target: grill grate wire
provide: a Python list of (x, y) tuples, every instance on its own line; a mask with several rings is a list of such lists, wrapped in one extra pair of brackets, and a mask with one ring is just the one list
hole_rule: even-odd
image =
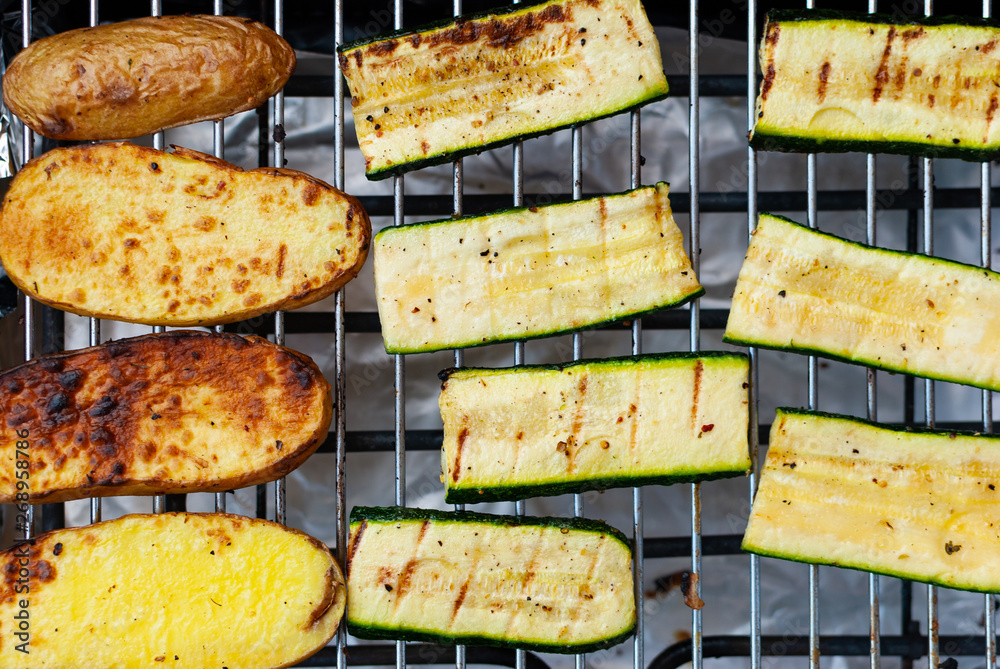
[[(101, 342), (101, 321), (97, 318), (92, 317), (88, 319), (89, 331), (89, 346), (98, 346)], [(90, 500), (90, 522), (94, 523), (102, 521), (102, 501), (100, 497), (92, 497)], [(99, 0), (90, 0), (89, 7), (89, 25), (92, 27), (98, 25), (99, 21)]]
[[(335, 397), (333, 438), (336, 457), (336, 554), (343, 565), (348, 535), (345, 471), (349, 438), (346, 429), (346, 296), (343, 288), (336, 293), (333, 316), (335, 349), (333, 385)], [(700, 84), (706, 79), (699, 74), (699, 0), (689, 0), (689, 167), (690, 257), (696, 273), (700, 270), (701, 213), (700, 162)], [(394, 355), (395, 416), (394, 443), (395, 503), (406, 504), (405, 355)], [(637, 613), (637, 632), (633, 645), (633, 669), (644, 669), (643, 573), (645, 549), (642, 488), (632, 489)], [(760, 669), (765, 652), (761, 624), (761, 587), (760, 558), (750, 555), (750, 635), (748, 652), (752, 669)], [(338, 61), (334, 66), (334, 186), (345, 188), (345, 91)], [(753, 467), (749, 480), (750, 500), (755, 495), (759, 479), (760, 422), (758, 412), (759, 359), (757, 349), (751, 348), (749, 437)], [(748, 0), (746, 94), (748, 131), (754, 124), (757, 78), (756, 48), (758, 36), (756, 0)], [(809, 629), (808, 652), (810, 669), (819, 668), (821, 640), (819, 626), (820, 569), (809, 565)], [(991, 266), (991, 165), (987, 162), (980, 167), (981, 266)], [(933, 253), (933, 160), (922, 159), (923, 253)], [(879, 576), (869, 575), (870, 636), (870, 667), (880, 669), (883, 640), (880, 644)], [(700, 576), (702, 552), (700, 485), (691, 484), (690, 574)], [(876, 157), (870, 153), (866, 159), (865, 217), (867, 243), (876, 244)], [(271, 104), (271, 130), (274, 167), (284, 166), (284, 92), (278, 92)], [(630, 140), (630, 188), (641, 186), (641, 115), (638, 109), (629, 112)], [(746, 207), (748, 234), (753, 234), (758, 211), (758, 181), (756, 152), (748, 146)], [(937, 590), (931, 585), (927, 598), (928, 631), (926, 653), (930, 669), (938, 667), (940, 638), (937, 629)], [(583, 198), (582, 155), (584, 126), (572, 128), (572, 200)], [(806, 214), (810, 228), (818, 227), (817, 156), (807, 156)], [(984, 611), (986, 667), (996, 665), (996, 627), (993, 597), (986, 595)], [(701, 669), (704, 654), (701, 610), (692, 609), (691, 661), (694, 669)], [(512, 176), (515, 206), (524, 205), (522, 142), (513, 146), (514, 167)], [(36, 326), (32, 300), (25, 296), (24, 340), (26, 361), (33, 358)], [(689, 344), (692, 351), (700, 350), (704, 315), (697, 300), (690, 305)], [(453, 214), (462, 215), (464, 208), (462, 160), (453, 163)], [(405, 213), (403, 176), (393, 177), (393, 224), (402, 225)], [(819, 381), (817, 358), (808, 356), (808, 407), (817, 409)], [(869, 368), (866, 381), (868, 418), (877, 420), (877, 375)], [(337, 46), (344, 42), (344, 0), (334, 0), (334, 38)], [(275, 483), (275, 519), (282, 524), (286, 519), (285, 479)], [(346, 630), (342, 626), (336, 638), (335, 659), (338, 669), (348, 666)], [(982, 430), (992, 432), (993, 393), (982, 390)], [(935, 425), (934, 381), (925, 381), (925, 424)], [(22, 45), (31, 43), (31, 0), (22, 0)], [(213, 127), (213, 154), (224, 158), (224, 125), (220, 120)], [(642, 353), (642, 320), (631, 321), (631, 353)], [(284, 313), (276, 312), (273, 323), (274, 341), (283, 346), (286, 334)], [(22, 162), (33, 158), (33, 133), (23, 128)], [(274, 28), (281, 35), (284, 27), (284, 1), (274, 0)], [(89, 344), (101, 343), (101, 320), (89, 319)], [(404, 669), (407, 661), (406, 643), (395, 643), (395, 666)], [(393, 20), (396, 30), (403, 27), (403, 0), (393, 0)], [(90, 522), (102, 520), (101, 498), (90, 499)], [(516, 669), (535, 664), (523, 650), (513, 653)], [(573, 335), (573, 360), (583, 357), (583, 340), (579, 333)], [(459, 646), (455, 654), (455, 669), (465, 669), (466, 648)], [(515, 343), (515, 365), (525, 364), (524, 342)], [(34, 535), (34, 509), (30, 506), (24, 538)], [(90, 0), (89, 24), (98, 23), (98, 0)], [(573, 498), (573, 515), (584, 515), (583, 495)], [(153, 499), (154, 513), (167, 510), (164, 495)], [(226, 511), (225, 493), (215, 494), (215, 510)], [(162, 15), (161, 0), (151, 0), (150, 15)], [(693, 591), (700, 599), (702, 578), (692, 578)], [(163, 132), (153, 135), (154, 148), (163, 149)], [(213, 14), (223, 14), (223, 0), (213, 0)], [(585, 655), (575, 656), (575, 669), (586, 667)], [(462, 13), (462, 0), (453, 0), (453, 15)], [(983, 17), (991, 16), (990, 0), (983, 0)], [(456, 349), (453, 364), (461, 366), (465, 356)], [(924, 12), (932, 14), (932, 2), (925, 0)], [(523, 514), (524, 502), (517, 502), (514, 512)], [(738, 648), (723, 655), (744, 655)], [(876, 0), (869, 0), (869, 11), (875, 11)], [(369, 655), (358, 652), (359, 661)]]
[[(701, 248), (700, 204), (698, 195), (700, 191), (700, 141), (699, 48), (699, 18), (700, 14), (698, 0), (690, 0), (688, 33), (689, 89), (688, 156), (690, 201), (689, 222), (689, 256), (695, 276), (701, 276)], [(693, 589), (693, 598), (696, 604), (691, 611), (692, 669), (702, 669), (703, 663), (702, 641), (703, 627), (701, 604), (702, 584), (701, 550), (702, 514), (700, 483), (690, 484), (691, 523), (690, 527), (691, 543), (689, 587)], [(690, 303), (689, 348), (692, 353), (701, 349), (700, 316), (700, 300), (696, 299)], [(637, 595), (637, 601), (643, 601), (640, 597), (642, 586), (641, 579), (637, 579), (640, 591)]]
[[(23, 298), (24, 316), (24, 353), (25, 361), (31, 360), (34, 356), (34, 301), (25, 294)], [(31, 43), (32, 12), (30, 0), (22, 0), (21, 6), (22, 16), (22, 48), (26, 48)], [(33, 156), (34, 133), (24, 124), (22, 138), (22, 164), (27, 163)], [(29, 539), (33, 536), (34, 530), (35, 514), (33, 505), (28, 505), (23, 532), (24, 539)]]
[[(214, 121), (213, 128), (213, 155), (218, 158), (224, 160), (224, 120)], [(226, 512), (226, 494), (225, 491), (214, 493), (214, 503), (215, 511), (222, 513)], [(213, 14), (221, 17), (224, 13), (222, 0), (213, 0)], [(223, 326), (219, 325), (212, 328), (215, 333), (223, 333)]]
[[(980, 264), (987, 269), (991, 267), (991, 253), (990, 242), (992, 234), (991, 203), (991, 162), (982, 162), (980, 169)], [(983, 621), (985, 641), (985, 666), (990, 669), (996, 666), (997, 654), (996, 625), (993, 595), (985, 595)], [(982, 402), (982, 428), (985, 433), (993, 433), (993, 392), (984, 389), (981, 394)], [(992, 17), (990, 0), (983, 0), (982, 9), (982, 16), (987, 19)]]
[[(757, 492), (759, 473), (759, 422), (758, 407), (759, 357), (756, 347), (748, 347), (750, 363), (749, 369), (748, 408), (749, 418), (748, 437), (751, 460), (751, 471), (748, 478), (751, 505)], [(746, 82), (747, 132), (751, 131), (754, 125), (757, 70), (756, 49), (757, 39), (757, 0), (747, 0), (747, 39)], [(760, 557), (752, 553), (750, 557), (750, 627), (751, 631), (750, 648), (751, 669), (761, 669)], [(758, 183), (756, 151), (748, 144), (747, 151), (747, 213), (748, 243), (756, 228), (758, 209)]]
[[(153, 509), (153, 513), (163, 513), (167, 510), (166, 495), (154, 495), (152, 501)], [(159, 150), (164, 150), (164, 132), (160, 131), (152, 134), (153, 148)], [(162, 16), (162, 0), (151, 0), (150, 16)], [(162, 333), (166, 331), (165, 326), (152, 326), (152, 333)]]

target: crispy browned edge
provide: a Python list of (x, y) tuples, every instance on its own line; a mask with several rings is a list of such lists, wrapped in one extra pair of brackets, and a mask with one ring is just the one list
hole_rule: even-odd
[[(95, 497), (227, 491), (273, 481), (301, 466), (318, 448), (326, 438), (332, 418), (332, 399), (331, 388), (321, 371), (312, 359), (298, 351), (274, 344), (263, 338), (252, 335), (244, 337), (236, 334), (195, 331), (172, 331), (170, 332), (149, 334), (127, 339), (106, 342), (98, 346), (39, 357), (0, 373), (0, 383), (7, 374), (33, 366), (39, 366), (52, 359), (68, 359), (90, 353), (112, 346), (140, 346), (146, 340), (169, 337), (203, 337), (209, 339), (242, 339), (252, 344), (271, 349), (274, 353), (282, 352), (296, 359), (309, 369), (323, 399), (323, 411), (311, 436), (269, 468), (226, 479), (220, 479), (211, 485), (187, 486), (182, 484), (164, 485), (155, 485), (149, 482), (124, 481), (120, 484), (82, 486), (39, 493), (32, 491), (29, 495), (30, 503), (45, 503), (62, 502), (91, 497)], [(14, 503), (14, 496), (0, 495), (0, 503)]]
[[(165, 516), (216, 518), (222, 518), (241, 523), (270, 525), (278, 527), (284, 531), (301, 537), (320, 551), (326, 554), (331, 562), (326, 574), (327, 589), (323, 597), (308, 617), (309, 623), (305, 630), (316, 625), (325, 617), (336, 612), (339, 607), (335, 604), (346, 601), (346, 583), (341, 569), (336, 559), (326, 544), (306, 533), (295, 528), (262, 519), (227, 513), (168, 512), (161, 514), (127, 514), (117, 519), (103, 521), (84, 526), (52, 530), (33, 537), (29, 542), (32, 546), (54, 539), (58, 539), (61, 534), (86, 532), (105, 525), (113, 525), (123, 520), (136, 518), (153, 519)], [(340, 623), (339, 619), (329, 636), (315, 648), (287, 663), (269, 669), (283, 669), (294, 665), (309, 657), (326, 645), (336, 633)], [(21, 546), (15, 545), (0, 552), (0, 564), (6, 562)]]
[[(259, 37), (268, 39), (274, 47), (286, 52), (289, 60), (289, 67), (286, 73), (279, 73), (279, 78), (271, 85), (275, 92), (280, 91), (288, 81), (297, 66), (297, 58), (290, 44), (267, 25), (253, 19), (238, 17), (199, 14), (158, 17), (144, 17), (101, 26), (84, 27), (50, 36), (42, 39), (59, 39), (66, 34), (81, 31), (92, 31), (96, 29), (109, 33), (120, 29), (122, 25), (138, 21), (148, 22), (152, 18), (167, 20), (172, 23), (188, 23), (190, 19), (207, 20), (216, 23), (225, 24), (237, 21), (255, 25)], [(267, 91), (250, 92), (245, 103), (235, 106), (222, 115), (196, 114), (188, 117), (180, 122), (164, 126), (158, 130), (163, 130), (209, 120), (220, 120), (236, 114), (253, 109), (265, 103), (273, 94), (265, 96), (260, 94)], [(19, 118), (35, 132), (42, 136), (57, 140), (83, 141), (109, 139), (113, 138), (92, 136), (88, 133), (52, 133), (36, 123), (26, 121), (18, 114)], [(8, 66), (8, 73), (12, 70), (18, 55), (29, 53), (30, 48), (42, 40), (37, 40), (15, 56)], [(8, 86), (4, 85), (2, 89), (2, 98), (5, 106), (14, 111), (8, 96)], [(200, 105), (184, 105), (196, 113)], [(15, 85), (20, 72), (19, 68), (14, 76)], [(3, 78), (6, 85), (6, 74)]]
[[(303, 172), (282, 168), (258, 168), (250, 172), (261, 172), (278, 179), (304, 180), (325, 190), (334, 192), (347, 201), (349, 210), (354, 212), (354, 223), (358, 249), (358, 260), (353, 266), (344, 269), (327, 284), (257, 308), (234, 312), (217, 318), (197, 319), (163, 319), (127, 320), (113, 314), (87, 311), (70, 304), (43, 298), (18, 276), (6, 268), (9, 277), (20, 290), (39, 302), (58, 309), (83, 316), (150, 325), (182, 326), (200, 326), (221, 325), (251, 318), (275, 311), (288, 311), (316, 302), (332, 294), (358, 275), (367, 258), (372, 237), (370, 218), (358, 198), (337, 189), (323, 181)], [(193, 150), (171, 145), (175, 150), (173, 156), (200, 161), (231, 174), (244, 173), (243, 169), (216, 157)], [(93, 144), (69, 148), (58, 148), (31, 160), (15, 175), (4, 201), (4, 207), (11, 193), (15, 193), (19, 176), (31, 169), (41, 169), (40, 164), (51, 159), (51, 153), (91, 149)], [(159, 156), (171, 154), (125, 142), (110, 142), (96, 145), (102, 147), (128, 147), (148, 156), (145, 160), (157, 160)], [(4, 214), (0, 208), (0, 218)]]

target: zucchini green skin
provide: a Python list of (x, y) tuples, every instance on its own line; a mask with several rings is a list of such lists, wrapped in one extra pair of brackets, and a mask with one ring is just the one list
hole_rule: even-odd
[(568, 654), (587, 653), (607, 649), (622, 643), (634, 634), (634, 628), (628, 631), (600, 642), (585, 644), (547, 644), (524, 642), (506, 642), (490, 637), (471, 635), (461, 635), (447, 636), (404, 627), (386, 629), (363, 625), (348, 620), (348, 632), (359, 639), (378, 640), (401, 640), (449, 645), (492, 646), (558, 654)]
[(762, 213), (738, 279), (723, 341), (730, 344), (804, 353), (927, 378), (1000, 391), (1000, 330), (994, 320), (1000, 311), (1000, 274), (987, 269), (944, 259), (868, 246), (809, 228), (783, 217)]
[(470, 511), (449, 511), (411, 507), (377, 507), (355, 506), (351, 511), (348, 522), (352, 525), (364, 521), (389, 523), (399, 521), (420, 520), (461, 523), (482, 523), (505, 527), (518, 527), (527, 526), (550, 527), (609, 535), (614, 538), (626, 548), (631, 550), (632, 542), (622, 531), (599, 520), (581, 517), (521, 516), (501, 514), (492, 514)]
[[(420, 556), (434, 565), (444, 562), (460, 561), (461, 544), (456, 548), (454, 543), (478, 528), (475, 538), (482, 534), (476, 553), (491, 554), (503, 571), (514, 571), (507, 581), (502, 577), (495, 587), (500, 611), (496, 615), (502, 622), (507, 620), (505, 606), (510, 605), (509, 590), (519, 588), (531, 593), (529, 582), (535, 578), (523, 579), (517, 571), (520, 567), (516, 560), (505, 560), (496, 553), (497, 546), (490, 544), (483, 528), (493, 527), (511, 531), (503, 545), (516, 544), (534, 528), (559, 531), (553, 535), (572, 542), (592, 534), (599, 545), (607, 539), (611, 539), (612, 553), (599, 560), (601, 575), (606, 578), (608, 569), (614, 570), (614, 559), (623, 560), (617, 566), (626, 570), (629, 591), (621, 590), (631, 601), (631, 544), (623, 533), (599, 521), (580, 518), (524, 517), (392, 507), (355, 507), (350, 514), (351, 532), (347, 563), (349, 606), (346, 618), (350, 634), (367, 639), (397, 639), (447, 644), (487, 645), (557, 653), (580, 653), (608, 648), (623, 641), (634, 632), (635, 620), (634, 601), (630, 613), (632, 623), (604, 638), (578, 642), (557, 639), (542, 641), (483, 633), (455, 632), (430, 624), (426, 627), (411, 622), (378, 624), (358, 612), (370, 603), (361, 601), (371, 597), (370, 590), (388, 600), (387, 604), (376, 605), (376, 617), (392, 618), (405, 590), (418, 588), (409, 579), (420, 572)], [(453, 610), (451, 627), (455, 626), (454, 618), (464, 603), (475, 602), (477, 585), (470, 587), (473, 575), (469, 574), (464, 586), (459, 589), (436, 586), (447, 593), (447, 601), (435, 599), (434, 584), (429, 595), (423, 590), (414, 595), (425, 599), (419, 605), (420, 616), (430, 609)], [(419, 528), (413, 552), (398, 576), (392, 564), (394, 550), (406, 551), (405, 543), (412, 538), (412, 532), (406, 535), (405, 523)], [(373, 547), (374, 558), (366, 555), (365, 540), (379, 525), (401, 533), (387, 538), (386, 545)], [(535, 553), (530, 562), (545, 583), (543, 543), (529, 549)], [(379, 584), (366, 591), (364, 587), (374, 569), (379, 575)], [(560, 570), (575, 573), (569, 562), (560, 560)], [(600, 601), (600, 594), (592, 592), (591, 601)], [(455, 575), (447, 569), (433, 574)], [(546, 600), (543, 589), (535, 600)], [(358, 564), (374, 559), (377, 564)], [(541, 629), (545, 622), (537, 621)]]
[(737, 469), (728, 466), (721, 471), (711, 472), (699, 468), (677, 469), (672, 474), (641, 476), (636, 475), (624, 476), (604, 476), (583, 481), (559, 482), (549, 482), (537, 484), (511, 484), (497, 487), (459, 488), (446, 488), (445, 501), (450, 504), (466, 504), (513, 501), (538, 497), (549, 496), (655, 485), (664, 486), (680, 483), (697, 483), (737, 477), (746, 475), (748, 470), (744, 468)]
[(704, 294), (684, 249), (684, 239), (671, 214), (667, 184), (662, 183), (617, 194), (536, 207), (524, 207), (478, 216), (385, 228), (376, 235), (373, 245), (376, 296), (385, 349), (390, 353), (416, 353), (549, 336), (584, 329), (684, 303)]
[(993, 127), (999, 99), (992, 83), (1000, 69), (1000, 53), (992, 53), (1000, 36), (1000, 22), (988, 19), (970, 19), (946, 16), (930, 17), (903, 24), (887, 15), (844, 12), (833, 10), (778, 10), (770, 12), (760, 48), (760, 67), (764, 74), (757, 102), (757, 118), (750, 143), (756, 149), (801, 152), (876, 152), (959, 159), (978, 162), (1000, 158), (1000, 128)]
[[(429, 167), (452, 163), (468, 156), (479, 155), (485, 152), (511, 145), (517, 141), (524, 141), (552, 134), (558, 131), (617, 116), (623, 109), (611, 112), (583, 118), (561, 125), (532, 132), (527, 132), (505, 138), (487, 142), (476, 146), (444, 152), (434, 156), (416, 159), (402, 165), (366, 172), (366, 177), (371, 181), (379, 181)], [(650, 104), (666, 99), (668, 95), (665, 82), (664, 89), (636, 101), (629, 109), (638, 109)]]
[(639, 0), (547, 0), (510, 6), (353, 42), (337, 49), (353, 97), (355, 124), (369, 179), (378, 180), (426, 166), (451, 162), (461, 157), (612, 115), (665, 98), (669, 94), (656, 38)]
[(750, 553), (805, 563), (829, 565), (877, 573), (957, 589), (988, 593), (1000, 591), (995, 565), (1000, 556), (993, 525), (1000, 506), (1000, 436), (965, 432), (944, 432), (923, 428), (899, 428), (848, 416), (780, 407), (771, 430), (770, 446), (742, 547)]
[(446, 503), (505, 501), (591, 490), (712, 480), (746, 474), (751, 465), (747, 438), (748, 412), (747, 379), (749, 364), (746, 355), (722, 352), (658, 354), (582, 361), (561, 365), (534, 365), (500, 369), (461, 368), (442, 371), (441, 413), (444, 425), (442, 456)]

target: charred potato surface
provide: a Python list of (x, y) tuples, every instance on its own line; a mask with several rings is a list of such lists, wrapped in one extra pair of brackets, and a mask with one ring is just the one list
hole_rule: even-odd
[(175, 331), (113, 342), (88, 349), (39, 358), (0, 374), (0, 502), (57, 502), (91, 496), (150, 494), (166, 492), (224, 491), (277, 479), (299, 466), (325, 439), (332, 416), (331, 389), (314, 363), (306, 356), (255, 337)]

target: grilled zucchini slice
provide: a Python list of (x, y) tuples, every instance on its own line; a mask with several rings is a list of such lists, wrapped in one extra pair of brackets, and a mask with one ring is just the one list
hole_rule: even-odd
[(224, 514), (167, 513), (151, 515), (132, 515), (92, 525), (49, 532), (0, 553), (0, 667), (35, 669), (90, 667), (204, 669), (208, 667), (276, 669), (293, 665), (324, 647), (337, 630), (345, 605), (345, 588), (341, 571), (326, 546), (301, 532), (263, 520)]
[(794, 409), (779, 409), (771, 430), (769, 450), (742, 547), (752, 553), (818, 564), (828, 564), (880, 573), (965, 590), (1000, 592), (1000, 549), (997, 519), (1000, 509), (1000, 442), (996, 436), (896, 429), (853, 418)]
[(0, 375), (0, 501), (54, 502), (97, 496), (225, 491), (275, 480), (300, 466), (325, 439), (332, 415), (331, 388), (314, 362), (305, 355), (255, 337), (187, 331), (173, 331), (111, 342), (91, 348), (37, 358)]
[(982, 19), (930, 18), (898, 26), (890, 16), (846, 13), (826, 10), (786, 10), (770, 12), (760, 47), (760, 67), (764, 75), (757, 101), (757, 117), (750, 144), (758, 149), (815, 152), (863, 151), (921, 155), (983, 161), (1000, 157), (1000, 119), (996, 118), (1000, 92), (995, 83), (1000, 72), (1000, 24)]
[(714, 479), (744, 474), (750, 467), (748, 444), (747, 358), (739, 354), (703, 352), (698, 354), (668, 354), (576, 362), (572, 364), (491, 369), (468, 368), (444, 371), (440, 406), (444, 427), (442, 461), (447, 503), (511, 500), (596, 489)]
[(380, 179), (424, 166), (449, 162), (459, 157), (508, 143), (519, 137), (538, 135), (664, 98), (669, 93), (656, 38), (639, 0), (552, 0), (512, 6), (348, 44), (339, 49), (340, 62), (352, 95), (355, 126), (369, 179)]
[(916, 254), (869, 247), (810, 229), (781, 217), (762, 214), (737, 281), (724, 339), (729, 343), (816, 354), (894, 371), (1000, 391), (1000, 274), (978, 267)]
[(613, 646), (631, 635), (636, 622), (630, 544), (621, 532), (594, 520), (502, 516), (416, 509), (359, 507), (352, 510), (347, 562), (348, 582), (348, 631), (361, 638), (421, 640), (438, 643), (507, 646), (559, 653), (585, 652)]
[(377, 302), (386, 352), (415, 353), (557, 334), (684, 303), (704, 293), (686, 256), (682, 234), (673, 219), (665, 183), (620, 194), (538, 207), (512, 209), (488, 215), (386, 228), (374, 240), (374, 273)]

